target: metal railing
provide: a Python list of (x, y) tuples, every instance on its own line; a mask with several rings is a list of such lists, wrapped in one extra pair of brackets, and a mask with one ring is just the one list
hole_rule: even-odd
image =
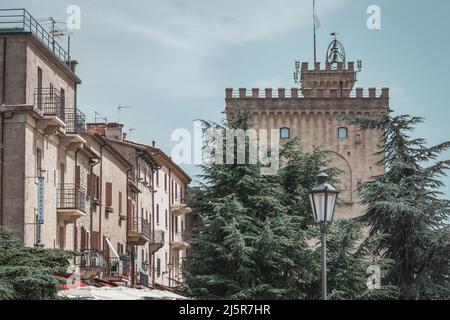
[(153, 230), (152, 234), (151, 243), (155, 244), (164, 245), (164, 238), (165, 232), (162, 230)]
[(65, 99), (56, 88), (36, 88), (34, 95), (34, 103), (37, 108), (42, 111), (44, 115), (52, 115), (56, 116), (65, 122)]
[(79, 267), (86, 268), (100, 268), (105, 270), (107, 267), (107, 262), (103, 255), (102, 251), (91, 249), (80, 250), (80, 254), (75, 255), (75, 265), (78, 265)]
[(105, 273), (105, 275), (116, 276), (123, 275), (124, 273), (124, 266), (123, 261), (116, 257), (110, 257), (107, 261), (107, 267)]
[(149, 285), (149, 276), (147, 274), (140, 272), (139, 273), (139, 284), (143, 286), (148, 287)]
[(130, 231), (132, 231), (143, 234), (145, 236), (150, 239), (152, 234), (151, 231), (151, 226), (150, 222), (149, 222), (142, 217), (135, 217), (132, 221), (130, 228)]
[(86, 118), (83, 112), (81, 112), (77, 107), (76, 109), (68, 111), (65, 113), (66, 123), (66, 133), (74, 133), (82, 135), (84, 135), (86, 130)]
[(86, 192), (84, 188), (75, 184), (65, 184), (60, 186), (57, 190), (57, 208), (62, 209), (77, 209), (83, 212), (86, 212)]
[(29, 32), (47, 48), (57, 58), (68, 68), (71, 68), (66, 62), (71, 60), (69, 53), (56, 41), (55, 37), (48, 32), (26, 9), (21, 8), (19, 9), (0, 9), (0, 33)]

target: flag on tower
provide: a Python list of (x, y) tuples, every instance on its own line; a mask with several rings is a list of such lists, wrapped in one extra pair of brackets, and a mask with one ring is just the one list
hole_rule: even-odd
[(317, 29), (321, 28), (321, 23), (319, 18), (315, 9), (315, 1), (313, 1), (313, 20), (315, 21), (313, 21), (315, 29)]

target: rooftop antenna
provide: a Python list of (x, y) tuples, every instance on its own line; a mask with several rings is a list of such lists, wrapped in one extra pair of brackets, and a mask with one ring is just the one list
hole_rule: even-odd
[(129, 132), (128, 137), (130, 138), (131, 137), (131, 133), (134, 131), (136, 131), (136, 128), (129, 128)]
[(50, 21), (47, 23), (51, 24), (51, 26), (49, 32), (52, 37), (52, 43), (53, 51), (55, 51), (55, 38), (60, 39), (65, 36), (67, 35), (67, 51), (69, 63), (71, 63), (70, 54), (71, 36), (72, 32), (67, 31), (67, 29), (63, 30), (63, 28), (60, 28), (56, 25), (59, 24), (67, 25), (67, 22), (55, 20), (53, 17), (49, 17), (45, 18), (41, 18), (37, 20), (42, 21)]
[(97, 125), (97, 120), (101, 120), (105, 122), (106, 124), (108, 121), (107, 117), (102, 117), (98, 112), (94, 111), (95, 115), (95, 122)]
[(129, 106), (123, 106), (119, 105), (117, 108), (117, 122), (120, 123), (120, 111), (123, 109), (129, 109), (133, 107)]
[(295, 63), (294, 81), (296, 84), (300, 84), (299, 78), (300, 68), (300, 61), (296, 60)]

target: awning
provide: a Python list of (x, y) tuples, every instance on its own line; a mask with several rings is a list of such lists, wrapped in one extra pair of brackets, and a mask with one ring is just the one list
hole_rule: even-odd
[(106, 238), (105, 236), (105, 239), (109, 247), (115, 258), (119, 258), (119, 256), (117, 252), (111, 243), (109, 239), (110, 238)]

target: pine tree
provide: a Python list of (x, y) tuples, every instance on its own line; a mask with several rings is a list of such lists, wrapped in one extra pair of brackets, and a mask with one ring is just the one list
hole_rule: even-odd
[(380, 129), (384, 131), (380, 142), (385, 146), (381, 152), (385, 158), (378, 164), (387, 168), (385, 173), (364, 184), (362, 195), (362, 203), (367, 206), (367, 213), (362, 219), (371, 226), (370, 236), (382, 237), (377, 249), (380, 255), (394, 261), (393, 267), (386, 279), (391, 284), (400, 288), (400, 299), (450, 299), (449, 274), (450, 252), (450, 236), (448, 224), (450, 209), (450, 202), (442, 198), (442, 193), (438, 190), (444, 185), (440, 179), (450, 167), (450, 160), (438, 161), (439, 154), (450, 148), (450, 141), (427, 148), (425, 139), (409, 137), (416, 125), (421, 123), (423, 119), (406, 115), (394, 116), (389, 114), (378, 118), (357, 117), (347, 118), (350, 123), (358, 126), (362, 129)]
[(53, 275), (57, 273), (65, 272), (69, 264), (68, 260), (70, 254), (61, 250), (49, 249), (51, 250), (41, 250), (25, 247), (18, 241), (10, 231), (0, 228), (0, 300), (11, 299), (50, 299), (54, 298), (60, 283)]
[[(209, 164), (202, 166), (204, 184), (190, 205), (199, 216), (200, 223), (189, 236), (190, 248), (184, 293), (207, 299), (315, 299), (320, 298), (320, 250), (311, 244), (319, 236), (318, 229), (313, 223), (308, 193), (316, 183), (316, 176), (328, 165), (325, 152), (317, 150), (309, 154), (304, 152), (296, 139), (284, 145), (280, 153), (283, 164), (276, 176), (261, 175), (261, 164)], [(352, 228), (333, 228), (335, 236), (330, 239), (331, 248), (340, 249), (339, 254), (332, 254), (330, 260), (332, 288), (337, 290), (334, 298), (368, 298), (370, 294), (367, 289), (367, 265), (375, 260), (370, 251), (358, 245), (359, 238), (356, 231), (360, 227), (352, 224)], [(251, 127), (247, 110), (236, 114), (228, 127), (246, 130)], [(392, 297), (394, 289), (376, 291), (380, 297)], [(213, 125), (223, 131), (227, 125)], [(329, 169), (327, 173), (336, 174), (336, 169)]]

